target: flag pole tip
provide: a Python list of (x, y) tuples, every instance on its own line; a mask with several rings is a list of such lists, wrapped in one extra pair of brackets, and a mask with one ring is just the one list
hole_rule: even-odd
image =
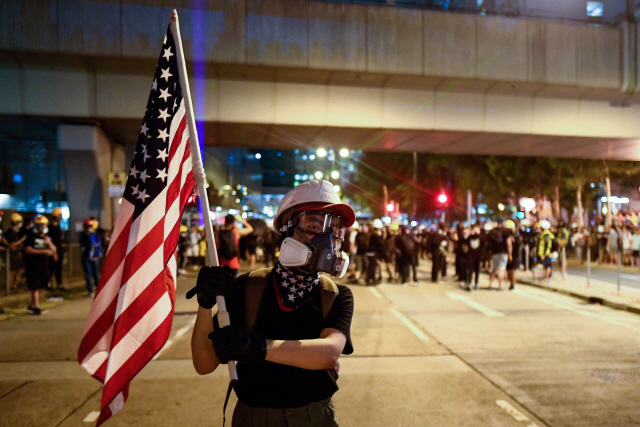
[(178, 16), (177, 9), (172, 9), (171, 14), (171, 19), (173, 20), (177, 20), (178, 18)]

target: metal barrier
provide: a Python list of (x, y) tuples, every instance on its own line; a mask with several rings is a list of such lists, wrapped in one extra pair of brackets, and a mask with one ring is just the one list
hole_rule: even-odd
[[(6, 248), (0, 248), (0, 288), (5, 290), (5, 295), (26, 291), (27, 287), (26, 278), (24, 269), (23, 250), (21, 249), (10, 250)], [(62, 276), (63, 286), (73, 281), (82, 280), (84, 276), (81, 260), (82, 251), (79, 243), (62, 244)], [(52, 276), (51, 280), (56, 281)]]

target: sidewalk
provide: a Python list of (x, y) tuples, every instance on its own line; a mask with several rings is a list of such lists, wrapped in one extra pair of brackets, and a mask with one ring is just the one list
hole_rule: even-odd
[(541, 268), (536, 271), (536, 279), (531, 272), (517, 271), (517, 283), (538, 287), (573, 296), (593, 303), (597, 303), (615, 308), (640, 314), (640, 289), (633, 288), (622, 286), (619, 293), (616, 285), (591, 278), (589, 286), (585, 277), (568, 274), (563, 278), (559, 271), (554, 270), (552, 279), (548, 282), (541, 280), (543, 273)]

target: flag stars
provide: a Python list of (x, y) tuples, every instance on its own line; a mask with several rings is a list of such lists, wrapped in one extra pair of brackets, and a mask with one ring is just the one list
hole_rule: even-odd
[(166, 129), (160, 129), (159, 132), (157, 139), (162, 139), (162, 141), (166, 143), (168, 141), (165, 141), (169, 138), (169, 134), (166, 131)]
[(163, 56), (168, 62), (170, 58), (170, 57), (174, 55), (171, 51), (171, 47), (164, 49), (164, 53)]
[(144, 169), (140, 175), (140, 180), (144, 183), (146, 183), (146, 179), (150, 177), (146, 172), (146, 168), (145, 171)]
[(141, 127), (140, 134), (144, 134), (146, 136), (149, 129), (146, 125), (146, 121), (145, 123), (144, 121)]
[(166, 161), (166, 157), (167, 159), (168, 157), (167, 149), (166, 148), (161, 150), (159, 148), (158, 150), (158, 154), (157, 159), (161, 159), (162, 161)]
[(146, 202), (146, 198), (149, 198), (150, 196), (146, 194), (146, 190), (143, 190), (139, 192), (137, 199), (142, 200), (143, 203)]
[(162, 98), (166, 103), (168, 99), (168, 98), (172, 96), (169, 92), (169, 91), (168, 87), (165, 91), (165, 89), (160, 89), (160, 93), (159, 98)]
[(158, 119), (163, 119), (163, 120), (166, 124), (166, 119), (172, 116), (167, 112), (168, 108), (164, 108), (166, 109), (160, 109)]
[(152, 84), (152, 90), (157, 90), (157, 79), (154, 78), (154, 80)]
[(134, 195), (134, 196), (138, 194), (139, 190), (139, 186), (138, 184), (132, 187), (132, 195)]
[(139, 172), (134, 165), (130, 170), (129, 176), (132, 176), (133, 178), (137, 178), (137, 175)]
[(164, 78), (167, 83), (169, 79), (169, 78), (173, 76), (169, 71), (169, 68), (165, 68), (167, 69), (162, 69), (162, 73), (160, 77), (160, 78)]
[(162, 169), (158, 169), (158, 172), (156, 178), (161, 179), (164, 183), (168, 175), (166, 172), (166, 168)]
[(177, 107), (177, 98), (174, 98), (173, 111), (171, 112), (175, 112), (175, 111)]

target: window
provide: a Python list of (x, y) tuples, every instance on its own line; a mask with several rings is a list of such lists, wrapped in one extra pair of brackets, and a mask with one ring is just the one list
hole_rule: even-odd
[(586, 4), (586, 13), (588, 17), (602, 17), (603, 15), (603, 2), (601, 1), (587, 1)]

